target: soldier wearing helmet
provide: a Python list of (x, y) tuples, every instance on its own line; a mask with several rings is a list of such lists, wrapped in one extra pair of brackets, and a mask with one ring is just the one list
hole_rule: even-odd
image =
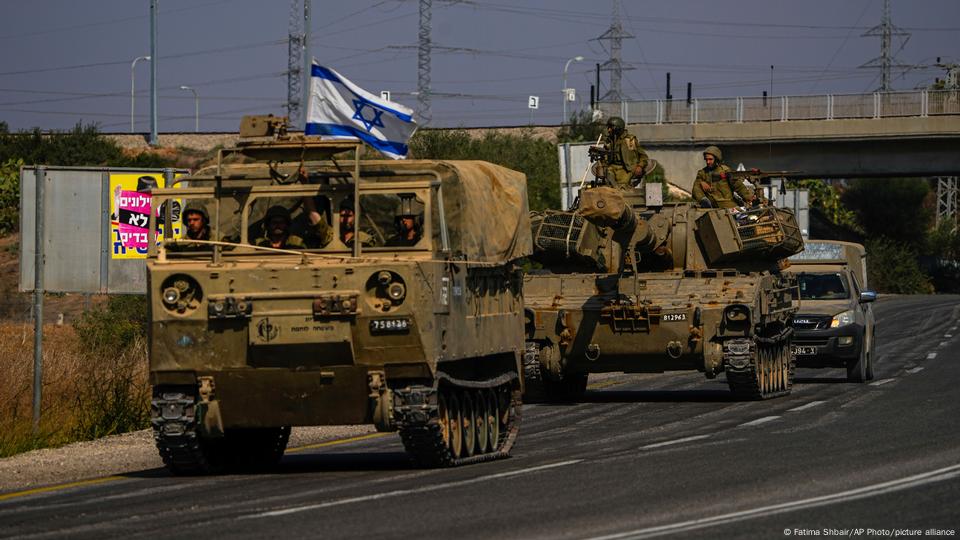
[(210, 233), (209, 217), (206, 211), (202, 206), (194, 204), (188, 204), (182, 213), (185, 230), (185, 238), (193, 240), (203, 240), (207, 241), (211, 240)]
[(306, 245), (301, 237), (290, 233), (291, 218), (289, 210), (285, 207), (281, 205), (275, 205), (268, 209), (263, 220), (263, 235), (255, 241), (255, 245), (262, 247), (270, 247), (280, 249), (306, 249)]
[(610, 117), (607, 122), (607, 133), (604, 143), (609, 151), (609, 161), (606, 168), (606, 177), (622, 189), (627, 189), (632, 187), (634, 183), (642, 179), (649, 160), (647, 154), (639, 144), (635, 136), (627, 131), (624, 120), (619, 117)]
[(395, 229), (395, 234), (387, 240), (386, 245), (394, 247), (401, 246), (413, 246), (417, 244), (421, 238), (423, 222), (423, 204), (416, 200), (414, 196), (401, 195), (400, 206), (396, 212), (394, 220)]
[(703, 206), (718, 208), (731, 208), (739, 205), (734, 201), (734, 192), (743, 200), (744, 204), (753, 202), (755, 195), (752, 189), (746, 186), (741, 178), (734, 178), (731, 174), (731, 169), (723, 163), (722, 151), (716, 146), (708, 146), (703, 153), (705, 167), (698, 171), (693, 185), (692, 198)]

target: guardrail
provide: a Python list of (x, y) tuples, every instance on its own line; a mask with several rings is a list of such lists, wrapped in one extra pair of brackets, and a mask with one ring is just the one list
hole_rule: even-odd
[(933, 91), (923, 90), (904, 92), (877, 92), (869, 94), (833, 94), (797, 96), (712, 98), (685, 100), (649, 100), (599, 104), (599, 108), (607, 116), (618, 115), (631, 124), (679, 124), (760, 122), (802, 120), (869, 119), (899, 117), (923, 117), (945, 115), (960, 115), (960, 90)]

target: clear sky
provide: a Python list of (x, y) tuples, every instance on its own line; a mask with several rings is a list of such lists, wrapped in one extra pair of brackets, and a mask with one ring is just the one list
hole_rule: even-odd
[[(623, 29), (636, 37), (623, 41), (623, 60), (636, 68), (625, 73), (622, 90), (631, 99), (655, 99), (665, 95), (665, 73), (672, 72), (674, 98), (685, 98), (686, 82), (692, 82), (694, 97), (757, 96), (770, 89), (772, 64), (773, 94), (857, 93), (876, 89), (880, 82), (877, 69), (857, 69), (880, 54), (880, 38), (860, 35), (880, 22), (883, 0), (623, 0)], [(596, 63), (609, 57), (602, 43), (594, 40), (610, 26), (612, 1), (532, 0), (433, 0), (432, 37), (435, 47), (432, 63), (433, 126), (526, 125), (530, 120), (526, 97), (538, 94), (541, 106), (532, 117), (535, 124), (560, 123), (562, 72), (566, 60), (582, 54), (586, 60), (570, 64), (568, 85), (577, 89), (586, 108)], [(12, 128), (65, 129), (80, 121), (99, 124), (103, 132), (129, 132), (131, 60), (149, 53), (149, 0), (0, 0), (0, 118)], [(200, 94), (200, 131), (236, 131), (242, 114), (285, 113), (289, 0), (159, 0), (159, 131), (193, 131), (194, 96), (178, 87), (189, 84)], [(416, 107), (418, 6), (417, 0), (313, 1), (311, 55), (373, 93), (390, 89), (395, 100)], [(894, 70), (893, 89), (907, 90), (933, 82), (943, 71), (932, 66), (937, 58), (960, 63), (960, 0), (892, 0), (892, 22), (912, 34), (907, 42), (894, 35), (893, 46), (898, 63), (916, 67)], [(149, 63), (140, 61), (135, 70), (137, 132), (149, 131)]]

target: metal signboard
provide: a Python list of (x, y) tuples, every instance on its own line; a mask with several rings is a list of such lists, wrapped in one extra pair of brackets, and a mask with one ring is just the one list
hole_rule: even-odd
[[(38, 223), (42, 238), (40, 242), (43, 290), (53, 292), (143, 294), (145, 290), (146, 226), (150, 209), (150, 189), (163, 186), (187, 170), (164, 169), (88, 168), (66, 167), (24, 167), (21, 171), (20, 275), (19, 290), (32, 291), (35, 285)], [(179, 232), (179, 209), (176, 203), (172, 209), (175, 233)], [(37, 208), (42, 209), (42, 221), (37, 221)], [(42, 193), (42, 199), (38, 202), (37, 193)], [(38, 190), (38, 178), (42, 184)]]

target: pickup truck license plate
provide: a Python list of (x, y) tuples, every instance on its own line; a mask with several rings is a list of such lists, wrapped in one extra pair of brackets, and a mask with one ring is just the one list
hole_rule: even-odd
[(796, 356), (808, 356), (817, 354), (817, 348), (813, 346), (792, 346), (791, 349), (792, 354)]

